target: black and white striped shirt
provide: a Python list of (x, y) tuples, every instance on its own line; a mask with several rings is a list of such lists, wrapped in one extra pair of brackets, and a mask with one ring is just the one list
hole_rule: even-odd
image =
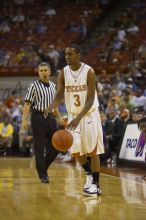
[(41, 82), (43, 81), (38, 80), (34, 82), (29, 85), (27, 93), (25, 97), (25, 102), (29, 101), (30, 102), (32, 103), (32, 108), (35, 110), (43, 112), (51, 103), (54, 100), (56, 92), (56, 87), (55, 83), (54, 83), (50, 81), (49, 82), (48, 84)]

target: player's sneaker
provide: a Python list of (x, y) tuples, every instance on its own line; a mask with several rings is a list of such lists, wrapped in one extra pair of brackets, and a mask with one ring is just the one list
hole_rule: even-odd
[(96, 184), (92, 184), (91, 187), (85, 190), (84, 189), (84, 194), (88, 196), (100, 196), (101, 195), (101, 191), (99, 187), (98, 188)]
[(41, 182), (44, 183), (49, 183), (49, 178), (47, 177), (43, 178), (41, 178)]
[(86, 190), (91, 187), (92, 183), (93, 183), (93, 179), (92, 175), (86, 175), (86, 182), (84, 186), (84, 190)]

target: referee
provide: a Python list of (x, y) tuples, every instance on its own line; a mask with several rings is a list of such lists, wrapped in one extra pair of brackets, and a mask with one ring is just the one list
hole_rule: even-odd
[[(30, 112), (30, 108), (32, 110), (31, 117), (31, 123), (33, 135), (34, 147), (36, 165), (36, 169), (41, 182), (45, 183), (49, 183), (49, 180), (47, 172), (49, 166), (54, 160), (59, 152), (55, 149), (54, 149), (52, 145), (51, 140), (53, 134), (57, 129), (57, 124), (55, 116), (53, 113), (49, 113), (47, 117), (44, 117), (44, 111), (50, 104), (53, 100), (55, 96), (56, 92), (56, 86), (53, 82), (49, 81), (49, 77), (51, 73), (50, 65), (45, 62), (43, 62), (39, 64), (38, 69), (39, 79), (29, 85), (28, 90), (25, 97), (25, 102), (23, 110), (22, 125), (25, 130), (29, 129), (28, 128), (28, 120)], [(57, 108), (54, 113), (59, 117), (60, 121), (61, 119)]]

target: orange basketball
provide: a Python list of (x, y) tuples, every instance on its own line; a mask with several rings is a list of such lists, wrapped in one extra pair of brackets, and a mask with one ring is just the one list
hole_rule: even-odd
[(73, 142), (73, 137), (71, 133), (67, 130), (59, 130), (55, 132), (52, 137), (52, 143), (55, 149), (59, 150), (60, 151), (65, 151), (67, 150), (72, 146)]

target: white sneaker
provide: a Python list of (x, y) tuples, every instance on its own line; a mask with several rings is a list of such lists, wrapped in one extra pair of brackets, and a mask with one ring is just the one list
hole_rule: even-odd
[(85, 190), (84, 189), (84, 194), (88, 196), (97, 196), (101, 195), (101, 191), (99, 187), (98, 188), (96, 184), (92, 184), (91, 187)]
[(67, 155), (61, 160), (64, 162), (74, 162), (75, 160), (71, 155)]
[(93, 180), (93, 179), (92, 175), (86, 175), (86, 182), (84, 186), (84, 190), (86, 190), (91, 187)]

